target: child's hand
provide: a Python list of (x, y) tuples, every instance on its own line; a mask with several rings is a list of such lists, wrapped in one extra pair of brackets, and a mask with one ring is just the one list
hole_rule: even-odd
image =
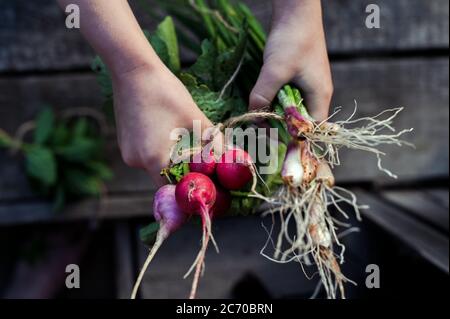
[(275, 97), (277, 92), (285, 83), (292, 82), (297, 85), (302, 92), (312, 116), (317, 120), (323, 120), (328, 116), (329, 106), (333, 90), (333, 87), (322, 22), (320, 0), (274, 0), (272, 26), (264, 54), (264, 64), (257, 82), (250, 96), (250, 109), (257, 109), (268, 106)]
[(213, 125), (198, 108), (189, 93), (180, 81), (161, 63), (156, 67), (141, 67), (115, 77), (113, 81), (118, 140), (123, 160), (130, 166), (145, 169), (150, 175), (155, 183), (161, 186), (165, 181), (159, 174), (162, 168), (166, 167), (169, 163), (170, 149), (177, 142), (170, 139), (170, 133), (175, 128), (181, 128), (192, 129), (193, 120), (202, 120), (202, 129)]

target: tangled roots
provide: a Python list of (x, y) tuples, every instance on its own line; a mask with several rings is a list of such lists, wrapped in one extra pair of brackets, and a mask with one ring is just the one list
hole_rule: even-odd
[[(384, 172), (395, 179), (397, 176), (381, 166), (381, 158), (386, 154), (377, 147), (384, 145), (389, 145), (406, 146), (415, 147), (412, 144), (401, 139), (403, 135), (414, 130), (412, 129), (407, 129), (397, 132), (392, 125), (393, 121), (404, 108), (396, 108), (386, 110), (373, 117), (365, 117), (354, 119), (357, 108), (356, 104), (354, 111), (346, 120), (338, 121), (331, 123), (325, 121), (315, 125), (313, 131), (306, 134), (306, 138), (311, 142), (311, 146), (319, 150), (319, 157), (325, 159), (331, 166), (340, 165), (339, 155), (339, 151), (342, 147), (369, 152), (375, 154), (377, 158), (377, 165), (379, 170)], [(339, 108), (331, 117), (340, 112)]]
[[(328, 298), (336, 298), (338, 289), (341, 297), (345, 298), (344, 287), (345, 282), (352, 282), (341, 273), (340, 266), (344, 261), (345, 246), (341, 243), (337, 225), (349, 228), (351, 225), (341, 222), (330, 214), (328, 207), (333, 206), (346, 219), (350, 219), (341, 206), (345, 204), (352, 206), (358, 219), (360, 219), (360, 210), (366, 207), (357, 204), (355, 195), (350, 191), (340, 187), (329, 186), (319, 181), (315, 180), (303, 189), (284, 186), (275, 196), (277, 203), (272, 205), (264, 214), (272, 216), (273, 223), (266, 244), (261, 251), (262, 255), (269, 259), (278, 263), (299, 262), (301, 266), (315, 264)], [(271, 237), (275, 226), (275, 217), (279, 217), (279, 231), (275, 238)], [(265, 252), (269, 243), (273, 245), (273, 256), (270, 256)], [(339, 254), (334, 254), (336, 249)]]

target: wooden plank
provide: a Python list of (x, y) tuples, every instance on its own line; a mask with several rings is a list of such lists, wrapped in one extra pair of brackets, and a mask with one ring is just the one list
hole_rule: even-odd
[(134, 277), (134, 268), (132, 262), (133, 261), (132, 254), (132, 245), (131, 234), (129, 226), (126, 222), (117, 222), (115, 225), (115, 263), (116, 295), (117, 299), (129, 299), (133, 287)]
[[(394, 60), (360, 60), (355, 63), (339, 62), (332, 65), (336, 89), (333, 106), (343, 105), (346, 114), (352, 111), (354, 98), (358, 101), (358, 116), (374, 115), (386, 108), (404, 106), (405, 110), (394, 125), (399, 128), (414, 127), (415, 131), (405, 138), (416, 145), (416, 149), (392, 147), (385, 148), (389, 155), (384, 158), (384, 165), (399, 175), (400, 180), (418, 179), (423, 177), (448, 176), (449, 97), (448, 90), (448, 59), (438, 58), (429, 60), (420, 59)], [(0, 79), (0, 126), (10, 132), (14, 131), (21, 122), (32, 119), (44, 102), (58, 107), (57, 109), (80, 106), (101, 106), (101, 96), (92, 74), (67, 75), (18, 77), (10, 79)], [(376, 159), (371, 155), (360, 152), (342, 150), (342, 165), (336, 169), (336, 175), (339, 182), (376, 180), (382, 182), (390, 179), (376, 168)], [(22, 168), (20, 157), (10, 157), (5, 151), (0, 151), (0, 200), (12, 200), (20, 198), (30, 198), (34, 196), (30, 190)], [(108, 145), (107, 154), (116, 175), (115, 179), (107, 186), (112, 193), (142, 191), (151, 191), (152, 185), (145, 172), (125, 167), (115, 142)]]
[(427, 195), (431, 198), (436, 201), (437, 205), (438, 203), (439, 205), (447, 208), (448, 211), (449, 207), (449, 194), (448, 190), (435, 190), (431, 192), (426, 192)]
[[(76, 241), (72, 241), (68, 240), (69, 236), (75, 233), (68, 228), (63, 231), (60, 229), (50, 234), (41, 234), (46, 243), (51, 243), (51, 249), (46, 249), (45, 253), (39, 259), (32, 263), (26, 260), (18, 258), (9, 279), (9, 285), (1, 297), (7, 299), (49, 299), (54, 298), (65, 286), (65, 282), (67, 274), (66, 269), (67, 265), (72, 264), (79, 265), (80, 261), (89, 241), (84, 233), (85, 237)], [(82, 284), (82, 279), (80, 279), (80, 287)], [(83, 269), (79, 272), (83, 275)]]
[[(381, 29), (367, 29), (365, 25), (367, 1), (361, 0), (324, 1), (324, 18), (329, 50), (333, 53), (346, 53), (358, 51), (408, 50), (435, 48), (447, 48), (449, 43), (449, 29), (448, 25), (449, 3), (445, 0), (398, 0), (394, 1), (384, 0), (377, 1), (381, 12)], [(82, 68), (88, 67), (93, 56), (93, 52), (82, 38), (78, 30), (65, 29), (63, 12), (53, 0), (28, 1), (24, 0), (5, 0), (0, 2), (0, 71), (51, 70)], [(268, 30), (271, 12), (270, 0), (245, 0)], [(137, 5), (137, 0), (132, 0), (131, 4), (142, 26), (150, 30), (155, 27), (156, 21), (151, 21)], [(153, 1), (149, 0), (150, 7), (155, 8)], [(184, 55), (183, 59), (190, 59), (191, 55)]]
[[(329, 50), (334, 53), (357, 51), (415, 50), (420, 49), (440, 48), (447, 49), (449, 44), (449, 2), (445, 0), (430, 1), (424, 0), (378, 0), (373, 2), (360, 0), (342, 0), (338, 1), (323, 1), (325, 28)], [(368, 29), (365, 24), (368, 15), (365, 8), (370, 4), (377, 4), (380, 9), (380, 29)]]
[[(433, 1), (419, 0), (379, 0), (373, 3), (380, 7), (380, 29), (368, 29), (365, 24), (368, 14), (365, 9), (371, 2), (360, 0), (340, 0), (338, 1), (322, 1), (323, 9), (323, 17), (329, 52), (336, 54), (362, 51), (367, 52), (373, 51), (429, 49), (434, 48), (447, 48), (449, 43), (448, 35), (449, 31), (448, 17), (449, 13), (449, 2), (444, 0)], [(266, 28), (269, 31), (271, 12), (271, 0), (247, 0), (246, 2)]]
[[(0, 71), (55, 70), (89, 68), (94, 56), (94, 52), (80, 34), (79, 29), (66, 29), (64, 13), (55, 0), (43, 0), (30, 2), (25, 0), (6, 0), (0, 2)], [(156, 21), (150, 21), (143, 12), (136, 9), (138, 1), (133, 1), (132, 6), (140, 22), (144, 24), (146, 28), (154, 29), (157, 23)]]
[[(307, 295), (312, 293), (317, 282), (317, 277), (310, 281), (306, 279), (301, 269), (297, 263), (275, 264), (259, 254), (268, 236), (261, 225), (262, 219), (258, 217), (236, 218), (231, 217), (216, 220), (214, 224), (214, 235), (220, 249), (220, 254), (216, 253), (212, 246), (207, 251), (205, 272), (199, 283), (198, 298), (230, 298), (234, 285), (246, 275), (251, 274), (257, 278), (267, 290), (272, 297), (277, 298), (289, 295), (302, 294)], [(141, 288), (141, 297), (146, 299), (175, 298), (187, 298), (192, 281), (192, 276), (183, 281), (183, 276), (195, 258), (200, 247), (201, 229), (197, 224), (189, 223), (170, 237), (163, 245), (153, 261), (143, 280)], [(148, 250), (142, 243), (138, 241), (139, 267), (143, 264)], [(272, 221), (268, 217), (264, 222), (269, 228)]]
[(413, 214), (433, 224), (437, 227), (449, 231), (449, 212), (448, 207), (436, 200), (436, 196), (441, 196), (446, 194), (448, 200), (449, 193), (448, 190), (410, 191), (383, 191), (381, 195), (390, 201), (406, 209)]
[(95, 199), (88, 199), (79, 201), (70, 205), (63, 211), (59, 213), (52, 212), (51, 204), (42, 200), (32, 200), (23, 202), (11, 203), (0, 203), (0, 225), (5, 226), (23, 224), (29, 224), (39, 222), (48, 223), (65, 222), (90, 219), (94, 221), (101, 219), (110, 219), (140, 217), (144, 217), (151, 216), (151, 211), (153, 196), (149, 193), (143, 194), (135, 194), (110, 196), (104, 199), (100, 202)]
[(361, 191), (356, 193), (360, 203), (371, 206), (370, 208), (363, 211), (363, 215), (382, 227), (385, 230), (391, 233), (412, 248), (416, 250), (419, 254), (444, 271), (449, 272), (449, 238), (439, 232), (390, 205), (376, 197), (366, 192)]
[[(432, 60), (416, 59), (394, 60), (361, 60), (353, 63), (343, 62), (333, 63), (332, 68), (335, 87), (335, 93), (332, 103), (332, 108), (339, 106), (343, 107), (342, 115), (336, 119), (350, 115), (354, 108), (356, 100), (358, 107), (357, 117), (372, 116), (386, 109), (400, 107), (404, 107), (404, 111), (400, 114), (394, 123), (395, 128), (400, 129), (415, 128), (412, 133), (405, 135), (405, 140), (414, 144), (415, 148), (391, 146), (380, 148), (388, 154), (383, 159), (383, 166), (398, 175), (400, 180), (411, 180), (430, 177), (448, 176), (449, 148), (449, 93), (448, 89), (449, 77), (448, 71), (449, 63), (447, 58), (437, 58)], [(336, 168), (336, 174), (339, 180), (354, 181), (375, 180), (380, 183), (392, 181), (385, 173), (378, 171), (375, 156), (359, 151), (342, 150), (341, 155), (342, 166)]]

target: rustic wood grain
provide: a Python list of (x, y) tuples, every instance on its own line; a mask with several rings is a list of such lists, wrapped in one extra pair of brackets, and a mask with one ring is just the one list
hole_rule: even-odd
[[(421, 59), (389, 60), (379, 59), (367, 61), (361, 60), (353, 63), (345, 62), (333, 63), (332, 68), (335, 87), (335, 95), (332, 103), (332, 107), (343, 106), (342, 115), (349, 115), (353, 110), (355, 100), (358, 106), (357, 117), (372, 116), (385, 109), (404, 106), (404, 110), (393, 124), (398, 129), (415, 128), (412, 133), (405, 135), (405, 140), (413, 143), (415, 148), (393, 146), (382, 148), (387, 154), (383, 159), (383, 166), (397, 174), (401, 180), (415, 179), (429, 177), (448, 176), (449, 148), (449, 95), (448, 86), (449, 76), (448, 72), (449, 64), (447, 57), (427, 60)], [(377, 170), (375, 156), (358, 151), (342, 151), (342, 166), (337, 168), (336, 173), (341, 180), (375, 180), (381, 183), (392, 180), (387, 175)]]
[[(289, 295), (301, 293), (307, 295), (312, 293), (317, 282), (316, 278), (310, 281), (305, 278), (299, 265), (295, 263), (283, 264), (275, 264), (259, 254), (268, 236), (261, 225), (262, 220), (256, 216), (247, 218), (223, 218), (215, 221), (214, 232), (215, 239), (220, 246), (220, 254), (216, 253), (212, 246), (207, 250), (206, 261), (206, 269), (198, 287), (198, 298), (230, 298), (234, 285), (245, 276), (249, 274), (256, 276), (273, 297), (278, 298)], [(141, 297), (147, 299), (174, 298), (186, 298), (189, 293), (192, 281), (192, 275), (183, 281), (183, 276), (189, 268), (200, 248), (201, 233), (199, 226), (191, 223), (181, 229), (167, 240), (153, 261), (142, 282)], [(139, 266), (142, 265), (148, 252), (147, 248), (140, 242), (137, 242), (139, 258)], [(270, 218), (265, 219), (266, 228), (271, 226)]]
[(431, 190), (424, 191), (415, 190), (399, 191), (384, 191), (381, 195), (393, 203), (424, 220), (429, 222), (436, 227), (448, 231), (449, 229), (449, 207), (443, 202), (439, 200), (440, 197), (447, 196), (447, 204), (449, 194), (448, 189), (438, 190)]
[(78, 220), (90, 220), (95, 223), (97, 220), (140, 217), (148, 217), (151, 213), (152, 201), (153, 197), (151, 193), (109, 196), (100, 202), (96, 199), (91, 199), (81, 200), (69, 206), (63, 211), (59, 213), (52, 212), (51, 204), (43, 200), (29, 200), (9, 203), (5, 202), (0, 202), (0, 225), (6, 226), (22, 224), (22, 225), (40, 222), (52, 223), (67, 222)]
[[(381, 29), (367, 29), (365, 25), (367, 0), (340, 0), (338, 1), (324, 1), (324, 20), (329, 50), (333, 53), (352, 53), (360, 51), (410, 50), (436, 48), (448, 48), (449, 30), (448, 24), (449, 4), (447, 0), (380, 0), (376, 2), (381, 8)], [(0, 4), (0, 71), (53, 70), (65, 70), (89, 67), (93, 53), (78, 31), (65, 29), (63, 13), (54, 0), (29, 1), (25, 0), (3, 0)], [(270, 0), (245, 0), (268, 30), (271, 12)], [(155, 27), (156, 21), (152, 21), (139, 7), (136, 0), (132, 0), (131, 4), (142, 26), (150, 30)], [(183, 59), (193, 58), (185, 52)]]
[(363, 212), (363, 216), (367, 217), (387, 231), (414, 249), (421, 255), (439, 268), (444, 271), (449, 272), (449, 241), (448, 234), (444, 235), (432, 228), (381, 200), (366, 192), (356, 192), (359, 202), (370, 206), (371, 207)]
[(114, 235), (115, 239), (115, 251), (116, 265), (115, 269), (116, 291), (116, 299), (129, 299), (130, 297), (133, 286), (135, 274), (133, 263), (133, 257), (132, 246), (134, 243), (131, 236), (130, 227), (126, 222), (117, 222), (115, 225)]

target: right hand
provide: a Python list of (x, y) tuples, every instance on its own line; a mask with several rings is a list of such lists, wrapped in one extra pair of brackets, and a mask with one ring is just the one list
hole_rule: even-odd
[(185, 128), (191, 131), (193, 124), (193, 120), (200, 120), (202, 124), (202, 130), (213, 125), (196, 105), (191, 96), (180, 80), (167, 69), (161, 62), (156, 66), (145, 65), (113, 77), (114, 104), (117, 128), (118, 140), (122, 156), (126, 164), (132, 167), (145, 169), (150, 175), (155, 184), (160, 185), (165, 183), (164, 178), (160, 176), (160, 171), (169, 164), (170, 151), (175, 142), (170, 139), (170, 133), (175, 128)]

